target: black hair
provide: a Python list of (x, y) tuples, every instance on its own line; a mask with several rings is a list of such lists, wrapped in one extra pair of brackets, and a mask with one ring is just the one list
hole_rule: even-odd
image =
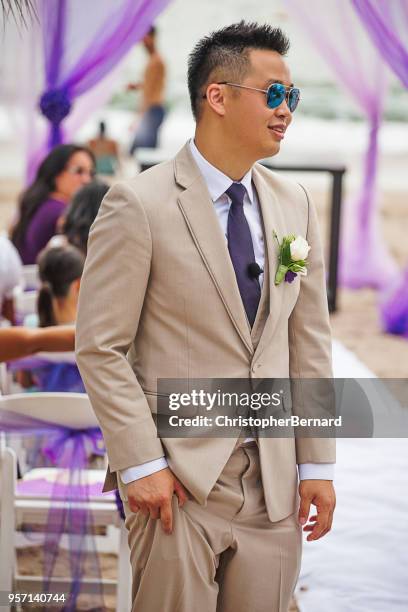
[(192, 111), (195, 119), (199, 119), (204, 88), (211, 79), (223, 80), (242, 79), (250, 69), (249, 51), (253, 49), (272, 50), (283, 56), (288, 52), (290, 44), (289, 39), (280, 28), (275, 28), (268, 24), (260, 25), (254, 22), (250, 23), (243, 20), (238, 23), (233, 24), (213, 32), (199, 41), (195, 46), (188, 59), (188, 86)]
[(104, 136), (106, 132), (106, 123), (104, 121), (100, 121), (99, 124), (99, 132), (100, 136)]
[(72, 144), (63, 144), (52, 149), (39, 166), (34, 182), (22, 193), (19, 203), (19, 218), (11, 233), (11, 240), (18, 249), (23, 246), (25, 234), (28, 226), (35, 213), (42, 203), (46, 201), (51, 193), (56, 189), (55, 179), (63, 172), (71, 157), (78, 152), (86, 152), (94, 162), (94, 157), (91, 151), (85, 147)]
[(155, 36), (157, 32), (157, 28), (153, 25), (151, 25), (149, 29), (146, 34), (146, 35), (150, 35), (154, 37)]
[(70, 243), (79, 248), (82, 252), (86, 254), (88, 237), (90, 228), (99, 210), (103, 198), (109, 189), (108, 185), (102, 182), (94, 181), (80, 189), (75, 195), (66, 213), (63, 232)]
[(37, 305), (40, 327), (45, 327), (57, 324), (55, 317), (52, 300), (53, 297), (60, 298), (66, 297), (72, 282), (76, 280), (82, 276), (85, 259), (84, 255), (74, 246), (68, 244), (63, 246), (45, 248), (40, 254), (37, 261), (39, 268), (39, 275), (42, 284), (39, 291)]

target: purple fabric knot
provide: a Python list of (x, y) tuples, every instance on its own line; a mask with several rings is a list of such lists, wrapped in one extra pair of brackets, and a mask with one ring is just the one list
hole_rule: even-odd
[(285, 275), (285, 281), (289, 283), (292, 283), (296, 277), (297, 275), (297, 274), (290, 270), (288, 270)]
[(99, 428), (91, 428), (84, 430), (74, 430), (61, 427), (57, 434), (49, 437), (49, 441), (42, 449), (43, 454), (55, 465), (66, 468), (77, 469), (84, 469), (87, 461), (92, 455), (104, 456), (104, 447), (102, 434)]
[(70, 113), (71, 107), (71, 103), (66, 91), (61, 89), (54, 89), (47, 91), (41, 96), (39, 106), (42, 113), (51, 123), (58, 124)]
[(49, 146), (52, 148), (62, 142), (60, 125), (64, 118), (70, 113), (71, 107), (71, 102), (66, 90), (62, 89), (50, 89), (43, 94), (40, 99), (39, 107), (43, 115), (48, 119), (51, 124), (51, 129), (49, 141)]

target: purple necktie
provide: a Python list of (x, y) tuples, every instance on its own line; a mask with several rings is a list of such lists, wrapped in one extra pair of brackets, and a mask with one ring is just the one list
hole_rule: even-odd
[(258, 279), (251, 276), (249, 272), (249, 265), (255, 263), (255, 258), (252, 240), (248, 223), (244, 213), (243, 204), (246, 188), (240, 183), (234, 182), (225, 192), (230, 198), (232, 202), (229, 210), (227, 228), (227, 233), (228, 247), (235, 272), (238, 285), (249, 323), (251, 327), (253, 326), (261, 295), (260, 285)]

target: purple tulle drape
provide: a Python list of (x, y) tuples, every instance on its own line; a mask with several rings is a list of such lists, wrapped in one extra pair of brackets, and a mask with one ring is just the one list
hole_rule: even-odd
[[(81, 579), (85, 572), (84, 564), (87, 559), (87, 575), (95, 579), (95, 593), (99, 607), (103, 602), (102, 587), (100, 583), (100, 572), (97, 554), (93, 539), (88, 537), (92, 530), (93, 525), (92, 514), (87, 503), (92, 490), (84, 477), (84, 469), (92, 455), (104, 456), (105, 450), (101, 432), (98, 428), (79, 430), (57, 425), (17, 413), (0, 410), (0, 432), (11, 436), (24, 437), (44, 440), (38, 452), (60, 469), (59, 476), (52, 486), (50, 508), (47, 519), (47, 529), (43, 548), (44, 552), (43, 571), (44, 581), (43, 592), (51, 592), (51, 583), (59, 553), (59, 545), (63, 533), (69, 533), (69, 569), (70, 587), (66, 601), (62, 608), (66, 612), (74, 612), (77, 608), (77, 599), (81, 589)], [(31, 484), (31, 494), (35, 493), (35, 485)], [(64, 474), (68, 474), (68, 482), (65, 481)]]
[(100, 82), (118, 63), (136, 42), (142, 38), (157, 16), (171, 0), (98, 0), (97, 4), (89, 10), (90, 5), (80, 0), (60, 0), (53, 2), (46, 0), (39, 0), (38, 11), (43, 41), (45, 80), (45, 89), (42, 93), (38, 102), (39, 108), (50, 124), (48, 143), (41, 146), (32, 154), (31, 168), (48, 149), (64, 141), (63, 122), (71, 111), (76, 99)]
[(339, 280), (342, 284), (354, 288), (369, 286), (380, 288), (387, 286), (398, 274), (398, 269), (388, 251), (380, 230), (376, 184), (378, 153), (378, 134), (381, 125), (384, 101), (388, 87), (384, 64), (380, 54), (375, 51), (359, 22), (350, 3), (343, 0), (311, 0), (307, 3), (302, 0), (285, 0), (285, 4), (299, 23), (306, 31), (310, 44), (314, 45), (333, 71), (333, 75), (352, 97), (369, 124), (369, 140), (364, 162), (364, 175), (360, 191), (357, 196), (345, 202), (343, 213), (340, 249)]
[[(388, 2), (381, 0), (352, 0), (353, 5), (363, 25), (372, 41), (392, 70), (399, 78), (404, 86), (408, 89), (408, 0), (395, 0)], [(382, 296), (381, 316), (384, 329), (390, 333), (402, 335), (408, 339), (408, 267), (400, 282), (391, 290)]]
[(390, 1), (378, 0), (351, 0), (354, 7), (373, 43), (393, 71), (399, 78), (404, 86), (408, 89), (408, 0), (394, 0)]
[(408, 268), (406, 268), (401, 280), (398, 284), (382, 296), (382, 302), (380, 309), (382, 325), (385, 330), (390, 333), (403, 336), (408, 339)]

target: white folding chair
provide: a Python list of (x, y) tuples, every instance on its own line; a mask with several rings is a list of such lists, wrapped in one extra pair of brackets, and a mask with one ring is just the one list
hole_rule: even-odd
[[(18, 575), (15, 561), (15, 530), (24, 524), (33, 524), (43, 526), (45, 531), (51, 502), (49, 497), (33, 494), (19, 494), (16, 478), (16, 457), (13, 451), (3, 447), (0, 459), (1, 490), (0, 501), (0, 560), (9, 559), (11, 567), (4, 568), (5, 563), (1, 562), (0, 583), (0, 590), (10, 590), (10, 580), (15, 591), (42, 592), (42, 577)], [(97, 426), (97, 421), (86, 394), (64, 393), (35, 393), (0, 396), (0, 409), (39, 419), (48, 423), (60, 425), (74, 429), (85, 429)], [(131, 594), (131, 572), (126, 529), (118, 514), (114, 495), (93, 496), (86, 502), (71, 502), (79, 507), (84, 504), (91, 513), (94, 526), (115, 526), (119, 532), (118, 581), (104, 579), (100, 581), (104, 594), (116, 594), (116, 612), (128, 612), (130, 608)], [(23, 478), (22, 482), (44, 478), (54, 481), (64, 476), (64, 471), (58, 468), (41, 468), (32, 470)], [(54, 577), (51, 581), (52, 588), (60, 592), (68, 592), (70, 586), (67, 579)], [(84, 475), (90, 482), (103, 481), (105, 470), (84, 470)], [(84, 578), (81, 584), (81, 593), (94, 591), (96, 580)], [(62, 501), (53, 501), (54, 507), (64, 507), (68, 502)]]
[(14, 499), (16, 475), (16, 457), (13, 450), (6, 447), (5, 442), (4, 435), (0, 432), (0, 561), (0, 592), (11, 592), (13, 584), (13, 576), (15, 563), (14, 554)]

